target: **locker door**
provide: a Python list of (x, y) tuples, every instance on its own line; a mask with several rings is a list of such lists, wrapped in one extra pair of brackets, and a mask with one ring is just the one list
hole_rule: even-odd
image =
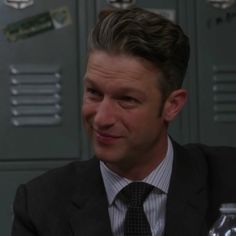
[[(0, 107), (0, 235), (10, 235), (13, 216), (12, 211), (12, 206), (17, 186), (50, 169), (67, 164), (70, 160), (79, 159), (85, 159), (90, 157), (90, 148), (84, 134), (80, 117), (80, 108), (82, 92), (82, 81), (86, 59), (86, 45), (88, 29), (94, 20), (95, 2), (84, 0), (49, 0), (25, 0), (11, 1), (5, 0), (0, 2)], [(16, 9), (3, 3), (12, 3), (19, 5), (29, 2), (34, 4), (22, 9)]]
[(52, 158), (74, 158), (78, 156), (79, 152), (79, 98), (80, 94), (79, 89), (78, 77), (79, 70), (77, 58), (77, 32), (76, 11), (77, 1), (54, 1), (39, 0), (34, 2), (33, 5), (21, 10), (8, 6), (1, 0), (0, 5), (1, 24), (0, 65), (0, 73), (1, 77), (0, 84), (0, 105), (1, 109), (0, 124), (0, 159), (8, 160)]
[(216, 8), (206, 1), (196, 1), (197, 8), (197, 14), (198, 58), (199, 67), (198, 84), (199, 117), (200, 127), (200, 141), (204, 143), (218, 145), (236, 145), (235, 133), (236, 129), (236, 57), (235, 53), (236, 31), (236, 4), (228, 8), (222, 9)]

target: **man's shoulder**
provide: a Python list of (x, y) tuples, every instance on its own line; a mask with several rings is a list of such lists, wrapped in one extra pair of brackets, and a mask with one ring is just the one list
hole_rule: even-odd
[(214, 161), (214, 162), (223, 160), (225, 161), (227, 160), (236, 161), (236, 147), (228, 146), (211, 146), (198, 143), (194, 144), (187, 144), (183, 146), (185, 149), (192, 153), (196, 153), (196, 154), (205, 156), (206, 157), (208, 161)]
[(222, 167), (226, 169), (228, 168), (232, 168), (232, 166), (236, 166), (236, 147), (224, 146), (211, 146), (198, 143), (193, 143), (182, 145), (180, 145), (176, 143), (174, 143), (175, 151), (181, 155), (181, 154), (185, 156), (185, 160), (189, 160), (190, 162), (203, 164), (204, 163), (207, 165), (208, 169), (222, 169)]
[(199, 144), (191, 146), (201, 151), (207, 164), (208, 188), (208, 198), (210, 199), (209, 206), (209, 211), (213, 214), (211, 215), (216, 215), (219, 207), (222, 203), (231, 202), (236, 202), (236, 185), (234, 180), (236, 179), (236, 147), (224, 146), (210, 146)]
[(218, 145), (210, 145), (199, 143), (191, 143), (181, 144), (172, 139), (171, 138), (174, 149), (179, 151), (186, 152), (190, 154), (193, 154), (206, 156), (206, 155), (211, 157), (214, 156), (221, 156), (221, 155), (226, 153), (230, 156), (236, 157), (236, 146)]
[(186, 155), (185, 161), (187, 160), (198, 169), (201, 170), (201, 173), (206, 173), (209, 191), (209, 199), (211, 199), (211, 208), (217, 209), (221, 203), (228, 202), (235, 202), (236, 198), (236, 184), (233, 182), (236, 178), (236, 147), (224, 146), (211, 146), (200, 144), (188, 144), (179, 147)]
[(78, 184), (86, 179), (88, 175), (93, 175), (96, 171), (96, 173), (99, 172), (98, 163), (99, 162), (95, 159), (89, 159), (91, 160), (81, 161), (74, 161), (66, 165), (59, 167), (51, 169), (47, 171), (39, 176), (36, 177), (25, 184), (25, 187), (31, 192), (37, 193), (38, 192), (57, 192), (58, 190), (65, 191), (69, 191), (74, 188), (74, 185), (78, 185)]
[(15, 200), (15, 209), (18, 209), (18, 211), (22, 211), (22, 206), (27, 206), (29, 213), (33, 219), (37, 219), (41, 222), (45, 222), (50, 219), (66, 214), (67, 208), (73, 200), (74, 197), (78, 195), (78, 194), (82, 196), (87, 194), (91, 192), (92, 190), (101, 188), (99, 177), (100, 175), (99, 161), (95, 159), (91, 159), (86, 161), (76, 161), (66, 165), (62, 167), (52, 169), (22, 185), (17, 189)]

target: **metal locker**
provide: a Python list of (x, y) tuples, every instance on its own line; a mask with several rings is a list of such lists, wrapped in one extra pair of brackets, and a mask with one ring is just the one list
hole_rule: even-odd
[(235, 136), (236, 128), (236, 54), (235, 56), (236, 48), (235, 44), (236, 40), (236, 5), (234, 1), (209, 1), (197, 1), (196, 4), (197, 37), (198, 45), (197, 51), (198, 63), (198, 93), (199, 113), (197, 119), (199, 119), (199, 138), (201, 142), (212, 145), (229, 145), (236, 146)]
[(0, 4), (0, 106), (0, 215), (1, 222), (0, 227), (0, 235), (10, 235), (13, 216), (12, 207), (14, 197), (17, 186), (50, 169), (64, 165), (73, 159), (85, 159), (91, 157), (89, 145), (85, 137), (80, 116), (80, 112), (82, 92), (82, 81), (86, 59), (86, 46), (88, 29), (94, 21), (95, 1), (79, 0), (68, 1), (64, 0), (2, 0)]
[[(79, 125), (79, 99), (80, 95), (79, 84), (79, 70), (77, 56), (78, 52), (76, 11), (77, 1), (48, 1), (44, 0), (16, 1), (6, 1), (0, 2), (1, 28), (1, 37), (0, 52), (2, 56), (0, 58), (0, 70), (1, 78), (0, 82), (1, 96), (0, 101), (1, 105), (0, 128), (0, 159), (8, 160), (47, 159), (74, 158), (79, 155), (79, 138), (80, 134)], [(25, 3), (29, 2), (28, 6), (20, 5), (20, 2)]]

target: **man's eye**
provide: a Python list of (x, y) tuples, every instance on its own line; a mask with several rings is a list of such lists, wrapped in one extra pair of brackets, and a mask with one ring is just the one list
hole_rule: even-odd
[(139, 100), (133, 97), (129, 96), (124, 96), (119, 99), (120, 101), (120, 105), (125, 108), (129, 108), (130, 109), (135, 107), (139, 104), (140, 104)]
[(97, 99), (101, 97), (101, 93), (95, 89), (91, 88), (86, 88), (86, 90), (85, 90), (88, 97), (93, 99)]
[(96, 89), (90, 88), (86, 88), (86, 92), (91, 95), (99, 95), (98, 91), (94, 90)]
[(137, 101), (133, 98), (131, 97), (124, 97), (123, 100), (127, 102), (134, 103)]
[(134, 103), (138, 103), (139, 101), (137, 99), (130, 96), (124, 96), (124, 98), (123, 96), (121, 100), (126, 101), (124, 102)]

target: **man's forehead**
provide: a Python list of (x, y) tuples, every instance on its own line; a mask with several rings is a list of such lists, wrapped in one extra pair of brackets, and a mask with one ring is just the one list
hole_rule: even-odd
[(126, 80), (114, 80), (110, 79), (110, 81), (106, 79), (102, 78), (97, 79), (95, 78), (90, 77), (86, 75), (85, 74), (84, 80), (84, 84), (87, 85), (91, 85), (96, 87), (103, 86), (110, 86), (115, 85), (113, 86), (124, 90), (135, 90), (137, 83), (138, 82), (131, 82), (133, 81), (128, 79)]

